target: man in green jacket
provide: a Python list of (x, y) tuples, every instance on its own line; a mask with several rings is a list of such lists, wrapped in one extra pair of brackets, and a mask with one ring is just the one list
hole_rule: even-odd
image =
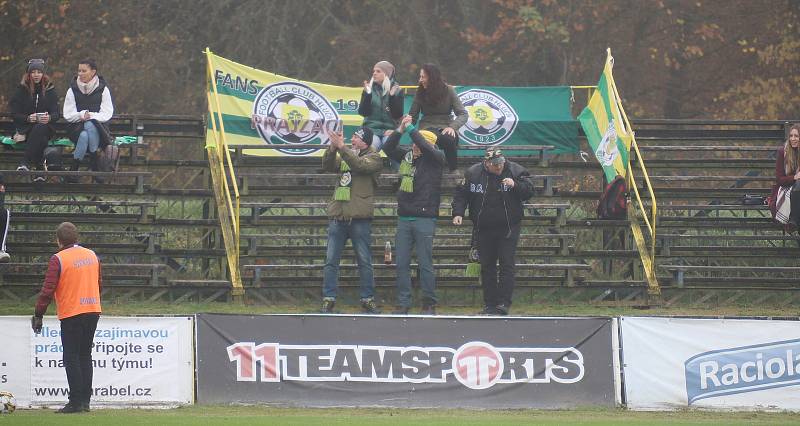
[(347, 240), (351, 240), (356, 256), (359, 271), (361, 304), (364, 312), (374, 314), (380, 313), (374, 301), (374, 283), (371, 250), (371, 224), (374, 207), (374, 192), (377, 185), (377, 177), (383, 165), (380, 156), (372, 146), (374, 136), (372, 130), (366, 127), (361, 127), (354, 132), (351, 141), (352, 148), (346, 147), (341, 133), (330, 132), (331, 145), (323, 154), (323, 170), (330, 172), (337, 172), (339, 176), (334, 194), (328, 205), (329, 224), (326, 260), (323, 270), (323, 292), (322, 313), (333, 313), (336, 297), (339, 266), (342, 252)]

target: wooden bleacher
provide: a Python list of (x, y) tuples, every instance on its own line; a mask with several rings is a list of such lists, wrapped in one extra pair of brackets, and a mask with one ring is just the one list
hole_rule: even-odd
[[(71, 172), (50, 173), (46, 183), (32, 183), (30, 177), (39, 172), (15, 172), (21, 151), (2, 150), (0, 168), (8, 184), (7, 205), (12, 211), (13, 228), (8, 241), (13, 263), (0, 266), (0, 294), (30, 297), (40, 284), (44, 265), (53, 250), (52, 230), (62, 219), (79, 223), (85, 243), (104, 257), (105, 296), (119, 299), (225, 301), (230, 293), (224, 247), (217, 220), (204, 148), (205, 123), (203, 118), (137, 115), (114, 117), (112, 133), (137, 137), (137, 143), (123, 147), (120, 170), (114, 175), (85, 173), (77, 185), (60, 181)], [(738, 204), (743, 194), (768, 195), (774, 171), (774, 151), (783, 139), (783, 122), (641, 120), (633, 123), (659, 202), (656, 269), (668, 303), (710, 303), (733, 298), (725, 293), (760, 292), (752, 299), (761, 299), (770, 288), (776, 289), (766, 300), (787, 300), (786, 293), (795, 291), (798, 241), (772, 222), (765, 207)], [(627, 220), (596, 220), (594, 210), (602, 189), (600, 168), (592, 158), (586, 163), (578, 155), (550, 153), (548, 147), (538, 147), (528, 154), (512, 157), (531, 171), (537, 191), (527, 208), (518, 255), (519, 268), (517, 298), (533, 302), (642, 304), (646, 299), (646, 284)], [(335, 175), (320, 172), (320, 159), (246, 156), (236, 147), (233, 157), (242, 194), (241, 250), (247, 300), (260, 303), (319, 299), (327, 226), (325, 206), (335, 184)], [(444, 304), (476, 304), (481, 300), (478, 280), (462, 276), (471, 230), (469, 223), (459, 227), (450, 224), (450, 201), (460, 173), (446, 174), (433, 253)], [(396, 175), (387, 168), (380, 177), (372, 246), (378, 286), (383, 305), (393, 303), (394, 266), (382, 264), (384, 242), (394, 243)], [(340, 297), (356, 299), (358, 283), (351, 248), (346, 248), (343, 259)], [(10, 123), (7, 115), (0, 114), (0, 134), (9, 134)], [(477, 157), (459, 158), (460, 171), (477, 161)], [(92, 175), (108, 178), (105, 184), (92, 183)]]

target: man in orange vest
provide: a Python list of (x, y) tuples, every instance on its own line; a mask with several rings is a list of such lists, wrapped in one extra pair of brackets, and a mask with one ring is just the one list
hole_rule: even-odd
[(78, 231), (75, 225), (69, 222), (59, 224), (56, 233), (59, 251), (51, 257), (43, 286), (36, 303), (34, 315), (31, 320), (33, 330), (37, 335), (42, 329), (42, 318), (54, 296), (55, 297), (58, 317), (61, 323), (61, 338), (63, 349), (63, 361), (69, 386), (69, 402), (57, 412), (62, 413), (88, 412), (92, 389), (93, 368), (92, 363), (92, 353), (93, 339), (101, 311), (100, 294), (102, 285), (100, 263), (94, 251), (78, 246)]

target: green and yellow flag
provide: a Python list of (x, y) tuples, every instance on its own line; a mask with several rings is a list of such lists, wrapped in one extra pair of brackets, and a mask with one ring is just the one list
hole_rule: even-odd
[(611, 182), (617, 175), (625, 176), (629, 159), (629, 154), (632, 138), (632, 133), (626, 122), (623, 108), (617, 92), (612, 73), (614, 61), (609, 48), (604, 69), (596, 88), (587, 105), (578, 117), (589, 143), (604, 171), (607, 181)]
[[(336, 86), (298, 80), (249, 67), (224, 58), (206, 51), (209, 68), (207, 85), (211, 107), (217, 117), (221, 117), (228, 145), (323, 145), (329, 143), (327, 130), (340, 130), (344, 126), (345, 134), (349, 136), (364, 120), (357, 112), (362, 88)], [(272, 156), (307, 156), (322, 155), (322, 149), (289, 149), (245, 150), (245, 154)], [(206, 137), (212, 142), (213, 135), (210, 130)]]

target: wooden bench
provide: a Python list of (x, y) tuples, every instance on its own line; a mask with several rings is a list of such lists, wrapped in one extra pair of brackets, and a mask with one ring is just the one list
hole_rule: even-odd
[[(256, 158), (263, 158), (263, 156), (248, 155), (244, 151), (283, 150), (291, 149), (310, 150), (328, 149), (329, 145), (311, 144), (293, 144), (271, 145), (266, 144), (254, 145), (239, 145), (233, 144), (228, 146), (233, 152), (233, 161), (238, 164), (242, 163), (245, 157)], [(538, 153), (540, 167), (548, 167), (551, 151), (556, 148), (551, 145), (502, 145), (500, 146), (506, 154), (506, 156), (512, 159)], [(459, 145), (459, 151), (485, 151), (487, 147), (470, 145)], [(462, 162), (468, 160), (477, 162), (482, 157), (469, 155), (465, 155), (458, 158)], [(531, 153), (527, 155), (517, 154), (518, 152)]]
[[(800, 273), (800, 267), (770, 266), (716, 266), (694, 265), (685, 265), (666, 264), (658, 266), (664, 270), (672, 273), (673, 283), (680, 288), (684, 287), (685, 281), (685, 272), (726, 272), (749, 273), (757, 273), (761, 274), (772, 273), (791, 273), (796, 274)], [(750, 282), (764, 281), (763, 277), (759, 276), (745, 281)], [(800, 279), (794, 278), (792, 279), (782, 279), (786, 281), (793, 281), (800, 285)], [(735, 277), (724, 277), (727, 280)]]
[[(290, 221), (311, 220), (316, 223), (327, 222), (327, 203), (240, 203), (241, 208), (250, 210), (249, 220), (251, 225), (257, 225), (263, 219), (269, 219), (281, 221)], [(554, 224), (560, 226), (566, 222), (566, 211), (570, 208), (570, 203), (525, 203), (524, 207), (527, 211), (556, 210), (556, 217), (540, 216), (553, 220)], [(375, 204), (376, 214), (375, 219), (390, 218), (396, 218), (397, 202), (383, 203), (379, 202)], [(441, 214), (441, 211), (450, 211), (451, 207), (449, 204), (441, 204), (439, 220), (449, 220), (451, 216)], [(276, 211), (280, 211), (279, 215), (263, 215), (268, 211)], [(283, 211), (291, 210), (290, 214)]]
[[(661, 243), (661, 256), (672, 256), (672, 250), (698, 252), (696, 251), (720, 252), (739, 251), (743, 256), (755, 256), (763, 254), (775, 255), (790, 249), (796, 249), (800, 244), (800, 238), (796, 236), (786, 235), (698, 235), (673, 234), (658, 234), (657, 238)], [(731, 245), (723, 246), (719, 245), (719, 241), (752, 242), (769, 242), (771, 246), (753, 246)], [(705, 244), (700, 246), (696, 245), (676, 245), (676, 242), (682, 240), (697, 241)], [(786, 245), (790, 242), (795, 243), (794, 247)], [(775, 242), (783, 243), (780, 247)], [(710, 246), (709, 242), (718, 244)], [(795, 256), (793, 252), (786, 253)]]
[[(167, 267), (163, 264), (137, 264), (131, 263), (125, 264), (103, 263), (101, 258), (101, 267), (103, 275), (104, 285), (114, 286), (115, 282), (124, 281), (131, 281), (155, 287), (160, 285), (160, 271)], [(0, 263), (0, 287), (7, 285), (8, 277), (13, 277), (12, 282), (18, 282), (25, 279), (42, 282), (47, 268), (47, 263), (19, 263), (11, 262), (9, 263)], [(138, 272), (145, 272), (145, 274), (137, 273)], [(127, 286), (131, 284), (124, 284)]]
[[(100, 201), (86, 200), (48, 200), (44, 199), (28, 200), (14, 198), (5, 201), (5, 205), (9, 207), (15, 217), (23, 217), (32, 218), (46, 216), (48, 212), (43, 212), (41, 208), (29, 213), (22, 211), (18, 207), (34, 207), (57, 206), (67, 208), (76, 207), (80, 208), (78, 212), (84, 215), (88, 214), (82, 211), (84, 207), (94, 207), (101, 211), (99, 217), (106, 216), (118, 217), (124, 215), (120, 213), (107, 213), (114, 207), (122, 207), (126, 211), (132, 207), (139, 210), (138, 217), (140, 222), (147, 222), (149, 218), (149, 210), (157, 206), (157, 202), (122, 200), (104, 200)], [(58, 212), (59, 215), (74, 214), (73, 212)], [(123, 214), (127, 217), (136, 217), (136, 215)]]
[[(327, 242), (327, 234), (249, 234), (241, 235), (240, 239), (246, 242), (246, 246), (242, 248), (242, 253), (252, 257), (258, 256), (260, 251), (269, 250), (276, 250), (307, 247), (320, 247)], [(567, 255), (570, 242), (575, 240), (576, 235), (559, 233), (555, 234), (534, 234), (524, 233), (520, 235), (519, 249), (527, 248), (526, 244), (532, 241), (557, 240), (557, 253)], [(447, 233), (436, 233), (434, 237), (434, 246), (447, 244), (447, 247), (462, 249), (468, 246), (471, 238), (471, 233), (467, 232), (459, 233), (445, 232)], [(372, 249), (374, 253), (380, 254), (384, 253), (384, 245), (387, 241), (394, 245), (395, 234), (372, 234)], [(268, 244), (259, 244), (260, 241), (268, 241)], [(467, 226), (467, 231), (471, 231), (471, 227)], [(456, 246), (452, 244), (461, 244)]]
[[(299, 188), (303, 188), (304, 193), (311, 189), (316, 189), (324, 191), (332, 191), (335, 187), (339, 175), (332, 173), (286, 173), (271, 175), (267, 175), (262, 171), (245, 171), (235, 173), (239, 183), (240, 194), (246, 195), (252, 192), (273, 192), (283, 190), (291, 190), (295, 191)], [(541, 180), (542, 184), (540, 191), (541, 195), (553, 197), (556, 180), (563, 178), (563, 175), (544, 174), (530, 175), (530, 179), (534, 182)], [(379, 188), (393, 191), (400, 178), (400, 174), (390, 173), (382, 173), (378, 177)], [(447, 173), (442, 177), (442, 189), (453, 189), (463, 178), (463, 174)], [(256, 178), (262, 181), (260, 185), (256, 185), (251, 182)]]
[[(278, 279), (284, 281), (288, 279), (285, 273), (291, 273), (291, 281), (300, 277), (300, 272), (314, 272), (310, 277), (314, 282), (321, 283), (321, 273), (324, 265), (320, 264), (283, 265), (273, 264), (264, 264), (262, 265), (243, 265), (243, 271), (248, 272), (252, 271), (252, 282), (258, 285), (265, 277), (265, 273), (272, 272), (276, 273)], [(564, 271), (564, 283), (568, 286), (574, 286), (577, 272), (591, 270), (591, 266), (586, 264), (568, 264), (557, 263), (553, 264), (516, 264), (517, 273), (524, 271)], [(434, 264), (434, 270), (439, 271), (451, 271), (451, 277), (454, 272), (465, 271), (467, 265), (463, 263), (454, 263), (450, 264)], [(397, 266), (393, 264), (389, 265), (382, 264), (373, 264), (373, 271), (394, 271)], [(357, 264), (340, 264), (340, 271), (357, 271)], [(376, 280), (382, 278), (395, 279), (393, 274), (382, 277), (376, 274)], [(417, 270), (418, 265), (412, 262), (411, 267), (412, 273)], [(518, 275), (518, 280), (523, 281), (526, 277)], [(448, 278), (437, 276), (437, 280)], [(477, 278), (470, 278), (477, 283)], [(464, 274), (458, 274), (459, 279)]]
[[(107, 172), (85, 171), (32, 171), (0, 170), (0, 174), (9, 177), (32, 177), (40, 176), (46, 179), (53, 177), (60, 177), (64, 178), (69, 177), (79, 178), (86, 177), (98, 177), (111, 180), (115, 178), (133, 178), (134, 182), (134, 194), (143, 194), (145, 190), (145, 179), (149, 178), (153, 173), (145, 171), (125, 171)], [(64, 189), (73, 189), (66, 192), (75, 192), (75, 185), (80, 185), (76, 183), (30, 182), (22, 182), (6, 181), (8, 192), (29, 192), (33, 188), (39, 188), (48, 187)], [(98, 189), (128, 186), (105, 182), (107, 183), (93, 183), (90, 188)], [(93, 192), (90, 190), (84, 192)]]

